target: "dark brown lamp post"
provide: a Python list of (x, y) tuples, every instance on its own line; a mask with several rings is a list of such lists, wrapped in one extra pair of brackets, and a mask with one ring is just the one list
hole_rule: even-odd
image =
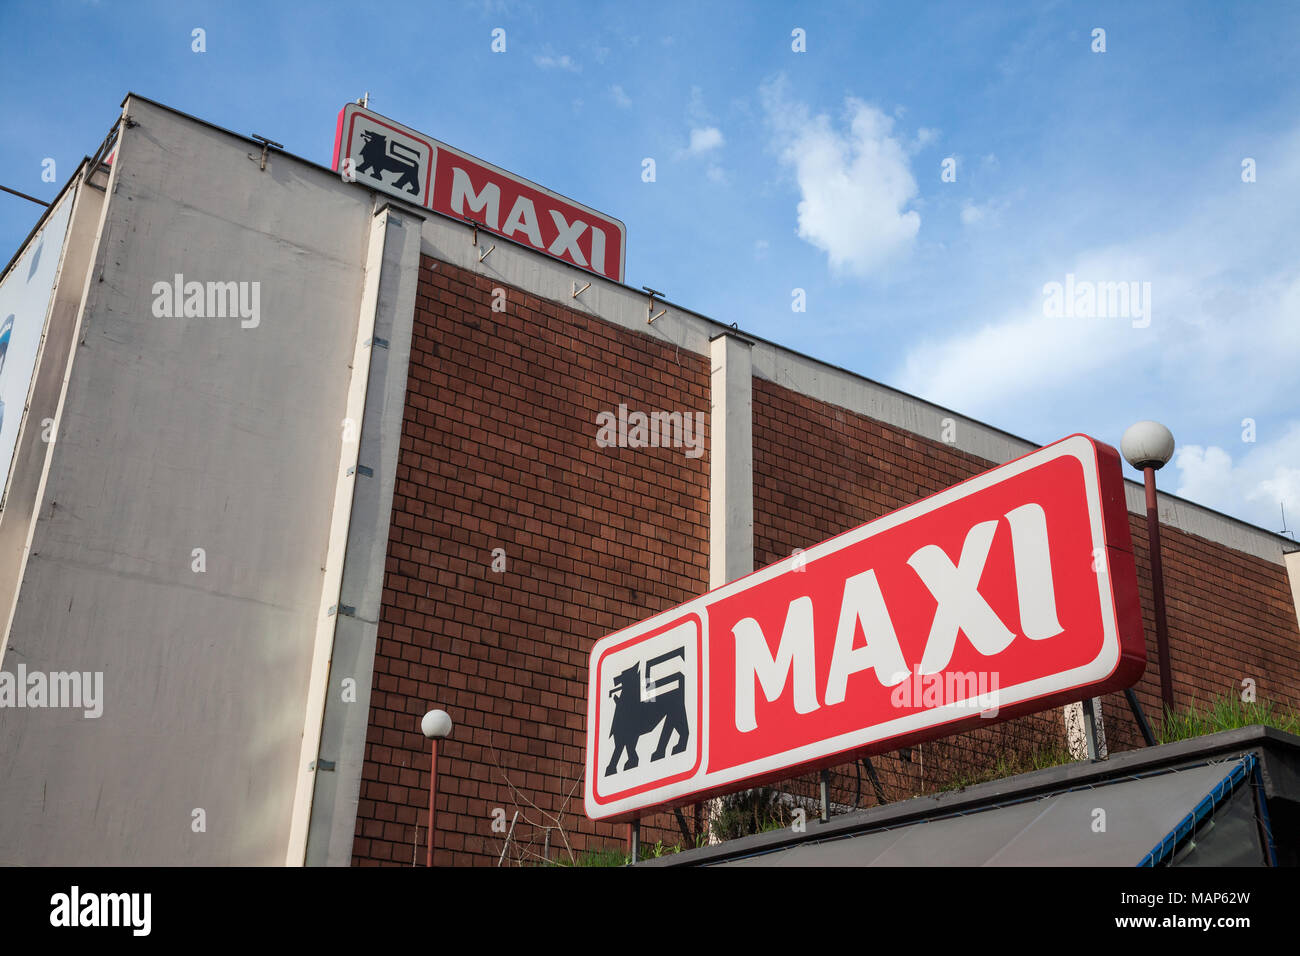
[(1173, 710), (1174, 702), (1161, 559), (1159, 524), (1155, 479), (1155, 472), (1171, 460), (1175, 446), (1174, 438), (1166, 427), (1153, 421), (1141, 421), (1131, 426), (1124, 434), (1121, 443), (1122, 453), (1129, 463), (1144, 474), (1148, 535), (1149, 541), (1160, 675), (1163, 706), (1166, 712)]
[(435, 805), (437, 789), (437, 755), (438, 741), (449, 736), (453, 728), (453, 723), (449, 715), (444, 711), (435, 709), (426, 713), (421, 722), (421, 728), (424, 735), (431, 739), (432, 748), (429, 813), (427, 840), (427, 850), (426, 865), (432, 868), (435, 826)]

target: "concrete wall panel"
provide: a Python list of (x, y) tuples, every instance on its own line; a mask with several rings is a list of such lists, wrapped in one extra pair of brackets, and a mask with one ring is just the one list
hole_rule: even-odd
[[(93, 720), (71, 709), (0, 709), (0, 862), (12, 864), (281, 864), (285, 858), (313, 644), (353, 352), (372, 199), (310, 164), (273, 152), (265, 172), (249, 142), (131, 97), (109, 188), (108, 207), (73, 361), (61, 428), (15, 614), (5, 669), (104, 672), (103, 716)], [(187, 281), (258, 283), (257, 317), (157, 317), (155, 282), (171, 282), (177, 273)], [(205, 550), (206, 572), (192, 571), (196, 547)], [(191, 826), (196, 808), (206, 815), (206, 833)]]

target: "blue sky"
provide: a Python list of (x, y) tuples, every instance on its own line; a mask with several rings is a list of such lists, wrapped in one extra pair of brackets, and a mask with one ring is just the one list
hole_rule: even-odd
[[(627, 284), (664, 290), (670, 300), (1041, 443), (1081, 430), (1116, 445), (1131, 422), (1153, 417), (1172, 428), (1180, 447), (1160, 486), (1272, 530), (1300, 524), (1300, 310), (1300, 89), (1295, 68), (1300, 5), (1187, 3), (890, 4), (449, 2), (380, 4), (19, 2), (0, 0), (0, 79), (11, 92), (0, 150), (0, 183), (48, 200), (107, 132), (127, 91), (134, 91), (235, 131), (267, 135), (295, 153), (328, 165), (338, 108), (368, 90), (374, 110), (624, 220), (628, 234)], [(1144, 307), (1118, 315), (1050, 315), (1045, 286), (1131, 282)], [(0, 193), (0, 251), (7, 260), (40, 214), (37, 206)], [(56, 160), (57, 183), (41, 181), (43, 159)], [(506, 52), (491, 51), (493, 29), (505, 29)], [(192, 51), (193, 29), (205, 30), (206, 52)], [(643, 159), (655, 159), (655, 182), (642, 181)], [(806, 52), (793, 51), (793, 29), (806, 31)], [(806, 312), (792, 311), (795, 289), (805, 290)], [(1094, 51), (1094, 29), (1105, 30), (1105, 52)], [(1254, 182), (1242, 181), (1245, 159), (1254, 160)], [(941, 177), (948, 158), (956, 181)]]

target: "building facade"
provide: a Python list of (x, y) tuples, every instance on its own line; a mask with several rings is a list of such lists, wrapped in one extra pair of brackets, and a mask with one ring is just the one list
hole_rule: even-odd
[[(588, 652), (599, 637), (1034, 449), (1030, 442), (510, 241), (343, 178), (338, 173), (131, 95), (101, 154), (84, 164), (46, 216), (69, 219), (0, 519), (0, 579), (10, 610), (0, 670), (103, 675), (102, 715), (67, 707), (0, 707), (0, 863), (411, 865), (425, 859), (431, 760), (418, 720), (432, 706), (448, 711), (456, 729), (440, 747), (434, 862), (451, 866), (570, 860), (570, 853), (624, 844), (628, 827), (588, 821), (582, 807)], [(1252, 682), (1259, 697), (1300, 708), (1300, 557), (1289, 540), (1163, 493), (1159, 505), (1176, 700), (1203, 704)], [(1029, 754), (1067, 744), (1060, 709), (873, 758), (874, 783), (853, 763), (831, 772), (832, 805), (869, 806), (940, 789), (1008, 753)], [(1151, 666), (1134, 690), (1149, 715), (1158, 715), (1159, 692), (1142, 486), (1126, 485)], [(703, 807), (643, 820), (642, 841), (677, 845), (701, 838)], [(1111, 752), (1142, 746), (1122, 695), (1103, 699), (1104, 730)], [(813, 777), (782, 785), (793, 795), (814, 795)], [(22, 249), (2, 281), (22, 272)]]

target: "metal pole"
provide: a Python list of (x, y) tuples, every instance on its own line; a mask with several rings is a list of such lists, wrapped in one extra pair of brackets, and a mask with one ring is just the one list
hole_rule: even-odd
[(639, 861), (640, 843), (640, 822), (638, 818), (629, 824), (629, 845), (631, 857), (631, 862), (634, 864)]
[(821, 808), (820, 819), (823, 824), (829, 822), (829, 770), (821, 770), (819, 790), (820, 788)]
[(889, 800), (885, 793), (881, 782), (872, 762), (869, 757), (863, 757), (861, 762), (866, 771), (875, 793), (876, 798), (878, 805), (883, 805), (889, 802)]
[(1142, 734), (1146, 746), (1155, 746), (1156, 742), (1144, 712), (1132, 688), (1126, 688), (1124, 692), (1130, 708)]
[(431, 868), (433, 864), (433, 859), (435, 824), (435, 806), (437, 787), (437, 741), (435, 737), (432, 742), (430, 796), (429, 805), (429, 818), (427, 838), (427, 850), (426, 865)]
[(0, 185), (0, 190), (17, 196), (43, 206), (47, 207), (51, 204), (44, 201), (6, 186)]
[(1092, 698), (1085, 698), (1082, 702), (1082, 708), (1087, 756), (1088, 760), (1097, 760), (1099, 756), (1099, 751), (1096, 727), (1096, 717)]
[(1157, 643), (1163, 707), (1168, 712), (1174, 709), (1174, 696), (1171, 670), (1161, 558), (1159, 522), (1155, 481), (1155, 468), (1147, 466), (1144, 471), (1147, 522), (1151, 561), (1153, 593), (1155, 608)]

